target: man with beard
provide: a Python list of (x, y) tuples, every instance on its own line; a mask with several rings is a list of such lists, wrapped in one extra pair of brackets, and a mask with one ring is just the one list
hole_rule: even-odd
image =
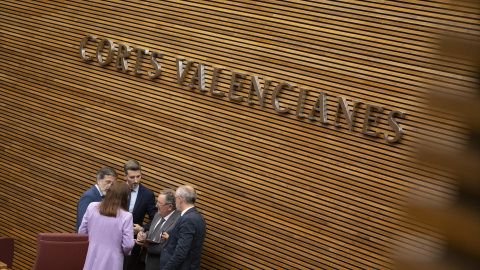
[[(131, 194), (127, 204), (128, 209), (127, 210), (133, 214), (133, 222), (134, 238), (140, 232), (149, 230), (152, 219), (157, 212), (155, 197), (153, 192), (149, 189), (141, 184), (142, 173), (140, 163), (135, 160), (128, 160), (124, 165), (124, 174), (126, 183), (131, 187)], [(124, 270), (132, 270), (141, 269), (141, 261), (140, 254), (141, 248), (139, 245), (135, 245), (130, 256), (124, 256)], [(146, 214), (149, 216), (149, 222), (142, 227), (144, 219)]]
[(83, 193), (78, 202), (77, 207), (77, 212), (76, 227), (75, 231), (77, 234), (84, 215), (88, 206), (92, 202), (100, 202), (106, 193), (113, 183), (117, 182), (117, 174), (113, 168), (109, 167), (103, 167), (97, 172), (96, 179), (96, 184), (88, 190)]

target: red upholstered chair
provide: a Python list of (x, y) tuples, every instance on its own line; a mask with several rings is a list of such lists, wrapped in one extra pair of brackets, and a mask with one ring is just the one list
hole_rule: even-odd
[(85, 262), (88, 248), (88, 237), (86, 234), (64, 233), (39, 233), (37, 237), (37, 254), (33, 270), (43, 270), (62, 269), (75, 270), (77, 269), (82, 270)]
[(6, 264), (8, 268), (12, 268), (14, 252), (14, 239), (11, 237), (0, 237), (0, 261)]

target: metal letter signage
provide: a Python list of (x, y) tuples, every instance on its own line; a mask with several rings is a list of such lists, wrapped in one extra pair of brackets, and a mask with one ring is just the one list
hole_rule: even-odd
[[(264, 86), (262, 90), (259, 77), (230, 70), (230, 83), (228, 91), (217, 90), (220, 75), (225, 74), (224, 69), (212, 66), (207, 69), (206, 64), (180, 58), (176, 58), (175, 62), (178, 85), (209, 94), (213, 97), (224, 98), (236, 103), (246, 102), (252, 106), (258, 104), (262, 109), (269, 106), (279, 114), (284, 115), (294, 114), (298, 120), (308, 119), (312, 123), (319, 123), (323, 126), (332, 125), (340, 129), (342, 116), (346, 123), (348, 131), (355, 131), (355, 120), (359, 107), (364, 107), (363, 124), (360, 133), (368, 137), (382, 138), (389, 143), (399, 142), (404, 133), (402, 127), (397, 123), (396, 118), (404, 118), (406, 113), (399, 110), (392, 110), (388, 115), (387, 119), (389, 130), (381, 132), (371, 128), (378, 128), (378, 124), (381, 120), (380, 115), (386, 109), (381, 106), (353, 100), (351, 109), (349, 103), (345, 97), (337, 96), (337, 102), (336, 111), (330, 113), (330, 117), (334, 118), (333, 122), (328, 122), (327, 93), (321, 91), (313, 105), (306, 105), (308, 89), (298, 87), (298, 100), (290, 100), (296, 86), (288, 82), (275, 83), (268, 79), (264, 79)], [(160, 76), (162, 69), (159, 60), (164, 55), (159, 52), (151, 52), (147, 49), (136, 47), (130, 47), (125, 44), (116, 44), (108, 39), (101, 39), (97, 42), (97, 38), (92, 35), (87, 35), (80, 41), (79, 57), (86, 62), (96, 61), (100, 66), (107, 67), (113, 62), (114, 67), (121, 72), (130, 72), (128, 59), (132, 56), (136, 57), (132, 74), (139, 76), (145, 76), (154, 80)], [(144, 57), (149, 59), (149, 64), (154, 71), (142, 72), (143, 61)], [(208, 89), (205, 80), (207, 71), (212, 72), (206, 77), (211, 78), (210, 86)], [(266, 100), (269, 94), (270, 86), (274, 87), (270, 94), (270, 103)], [(296, 103), (296, 109), (292, 111), (289, 105)], [(117, 47), (117, 60), (113, 61)], [(242, 96), (243, 92), (249, 96)], [(257, 101), (253, 102), (255, 95)], [(96, 46), (91, 43), (98, 43)], [(307, 112), (303, 113), (306, 108)]]

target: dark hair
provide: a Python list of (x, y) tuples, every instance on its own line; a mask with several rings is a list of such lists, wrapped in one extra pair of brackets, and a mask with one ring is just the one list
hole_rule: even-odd
[(98, 179), (103, 180), (105, 176), (109, 175), (113, 175), (117, 180), (118, 176), (115, 170), (111, 167), (107, 167), (109, 166), (100, 168), (98, 172), (97, 171), (96, 179)]
[(128, 160), (124, 165), (124, 172), (126, 176), (128, 170), (136, 171), (141, 170), (141, 168), (140, 163), (136, 160), (135, 160), (131, 159), (133, 160)]
[(172, 204), (174, 210), (176, 209), (175, 196), (175, 191), (171, 189), (165, 189), (160, 192), (160, 195), (165, 195), (165, 204)]
[(112, 217), (116, 217), (119, 209), (120, 208), (127, 211), (127, 201), (129, 196), (131, 192), (131, 188), (125, 183), (121, 182), (122, 183), (116, 183), (111, 186), (102, 202), (100, 203), (99, 210), (100, 214), (105, 216)]

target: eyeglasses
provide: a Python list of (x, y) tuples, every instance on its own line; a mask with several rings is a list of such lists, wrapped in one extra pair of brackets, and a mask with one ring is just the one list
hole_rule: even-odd
[(163, 206), (172, 205), (170, 204), (159, 204), (157, 201), (156, 205), (159, 206)]

